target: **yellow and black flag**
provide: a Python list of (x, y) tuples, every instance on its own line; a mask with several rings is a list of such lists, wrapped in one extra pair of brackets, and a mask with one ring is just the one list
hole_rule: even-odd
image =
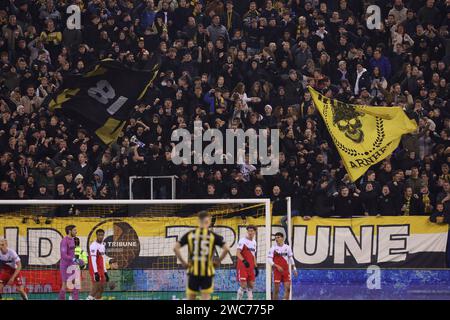
[(346, 168), (351, 180), (354, 181), (364, 174), (370, 167), (392, 154), (399, 144), (403, 134), (414, 132), (418, 126), (414, 120), (409, 119), (401, 107), (383, 107), (356, 105), (348, 104), (334, 99), (330, 99), (324, 96), (312, 88), (308, 87), (316, 107), (319, 111), (333, 140)]
[(82, 75), (71, 75), (64, 79), (63, 84), (56, 93), (47, 99), (46, 103), (51, 111), (62, 114), (93, 134), (103, 143), (107, 145), (117, 140), (137, 102), (144, 96), (151, 83), (155, 78), (159, 67), (159, 57), (153, 56), (143, 69), (132, 68), (117, 61), (107, 59), (99, 62)]

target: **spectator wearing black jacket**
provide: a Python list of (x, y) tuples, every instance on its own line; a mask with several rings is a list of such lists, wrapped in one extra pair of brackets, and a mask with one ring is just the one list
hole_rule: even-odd
[(395, 216), (400, 214), (400, 207), (399, 202), (396, 202), (394, 197), (392, 195), (388, 186), (385, 184), (382, 188), (381, 194), (382, 195), (378, 196), (377, 202), (378, 208), (378, 215), (385, 216)]
[(191, 189), (194, 196), (195, 197), (199, 198), (203, 198), (206, 194), (207, 190), (207, 181), (205, 177), (205, 170), (202, 168), (198, 168), (196, 174), (195, 172), (196, 176), (193, 180), (192, 183), (192, 189)]
[(428, 186), (424, 185), (421, 189), (419, 195), (418, 193), (419, 200), (421, 203), (421, 207), (423, 208), (423, 212), (426, 216), (432, 214), (436, 204), (436, 200), (434, 195), (430, 193)]
[(370, 88), (371, 83), (370, 76), (370, 75), (367, 69), (363, 67), (362, 63), (357, 63), (356, 67), (357, 67), (356, 73), (353, 79), (354, 79), (353, 84), (354, 89), (354, 93), (355, 95), (359, 95), (362, 90)]
[(45, 184), (41, 184), (39, 187), (37, 195), (34, 196), (34, 199), (43, 200), (48, 200), (53, 199), (52, 195), (48, 192), (47, 187)]
[(350, 194), (350, 189), (346, 186), (342, 186), (339, 191), (338, 195), (334, 197), (333, 201), (334, 207), (334, 215), (342, 217), (350, 217), (360, 215), (362, 214), (361, 202), (359, 198), (356, 194)]
[(434, 223), (443, 224), (450, 224), (450, 212), (445, 212), (443, 203), (438, 203), (437, 202), (436, 207), (432, 214), (430, 215), (429, 220)]
[(412, 188), (410, 187), (406, 187), (404, 193), (403, 198), (402, 196), (401, 209), (402, 215), (407, 215), (405, 216), (414, 215), (423, 215), (423, 206), (417, 194), (414, 194)]
[(277, 185), (273, 186), (270, 198), (273, 204), (272, 209), (272, 214), (278, 216), (285, 216), (287, 208), (286, 203), (285, 197), (283, 197), (281, 188)]
[(328, 181), (321, 181), (314, 191), (314, 202), (313, 209), (314, 213), (321, 217), (327, 217), (332, 215), (333, 211), (333, 205), (331, 196), (330, 191), (330, 185)]
[(360, 197), (364, 212), (364, 215), (369, 216), (375, 216), (379, 214), (377, 199), (378, 198), (378, 194), (374, 188), (373, 184), (369, 182), (365, 186), (365, 190), (362, 191)]
[(402, 198), (404, 190), (404, 183), (402, 180), (403, 175), (403, 171), (401, 170), (397, 170), (393, 176), (392, 179), (387, 185), (390, 191), (391, 196), (395, 202), (400, 203), (401, 203)]
[(16, 195), (15, 195), (13, 190), (11, 190), (8, 182), (6, 181), (1, 181), (0, 184), (0, 199), (5, 200), (10, 199), (14, 199)]

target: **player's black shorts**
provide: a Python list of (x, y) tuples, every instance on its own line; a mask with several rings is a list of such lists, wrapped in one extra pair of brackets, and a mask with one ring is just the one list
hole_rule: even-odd
[(188, 294), (191, 293), (205, 293), (205, 294), (214, 292), (213, 291), (213, 276), (198, 276), (188, 275), (186, 291)]

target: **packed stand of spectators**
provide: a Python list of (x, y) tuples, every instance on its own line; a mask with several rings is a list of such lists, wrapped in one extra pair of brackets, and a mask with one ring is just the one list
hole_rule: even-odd
[[(3, 0), (0, 5), (0, 199), (128, 199), (128, 176), (177, 175), (176, 198), (270, 198), (275, 202), (274, 214), (283, 214), (283, 197), (292, 196), (294, 211), (303, 216), (400, 215), (431, 215), (436, 222), (447, 221), (450, 208), (449, 138), (450, 132), (450, 58), (449, 41), (450, 1), (440, 0), (327, 0), (260, 0), (256, 1), (182, 0)], [(63, 116), (50, 113), (42, 101), (59, 87), (67, 74), (81, 73), (98, 60), (110, 57), (132, 65), (148, 54), (161, 54), (162, 60), (159, 75), (142, 100), (136, 103), (135, 110), (118, 142), (104, 148), (79, 124)], [(418, 131), (403, 137), (401, 144), (391, 157), (372, 167), (363, 178), (352, 184), (306, 88), (309, 84), (327, 96), (351, 103), (384, 106), (401, 106), (419, 125)], [(176, 128), (192, 129), (194, 120), (202, 120), (205, 128), (261, 128), (280, 129), (280, 172), (272, 176), (262, 176), (258, 165), (175, 165), (170, 161), (171, 133)], [(365, 11), (368, 4), (380, 5), (382, 17), (381, 28), (371, 30), (367, 28)], [(72, 3), (81, 8), (81, 30), (67, 28), (67, 10)], [(155, 197), (170, 198), (170, 181), (155, 180)], [(149, 198), (147, 181), (138, 181), (133, 189), (134, 198)]]

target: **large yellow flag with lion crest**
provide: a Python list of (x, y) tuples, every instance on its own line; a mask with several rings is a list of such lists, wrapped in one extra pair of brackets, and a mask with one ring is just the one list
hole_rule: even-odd
[(415, 131), (417, 127), (416, 122), (408, 118), (401, 107), (383, 107), (354, 105), (341, 102), (335, 99), (329, 99), (310, 87), (308, 87), (316, 107), (319, 111), (324, 121), (352, 181), (354, 181), (364, 174), (371, 166), (379, 162), (391, 154), (396, 149), (400, 142), (402, 135)]

